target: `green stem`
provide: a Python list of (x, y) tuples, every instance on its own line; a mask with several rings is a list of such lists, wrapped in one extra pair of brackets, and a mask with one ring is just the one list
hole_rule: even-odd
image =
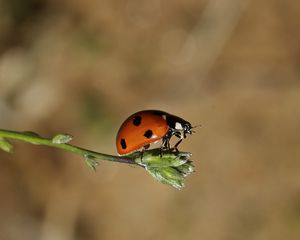
[(37, 145), (43, 145), (56, 148), (62, 149), (82, 156), (86, 158), (92, 158), (96, 160), (104, 160), (122, 163), (131, 164), (136, 164), (135, 160), (133, 158), (121, 156), (117, 156), (100, 153), (89, 150), (69, 144), (65, 143), (53, 143), (51, 139), (44, 138), (34, 133), (24, 132), (11, 131), (9, 130), (0, 129), (0, 137), (7, 139), (21, 140), (22, 141)]

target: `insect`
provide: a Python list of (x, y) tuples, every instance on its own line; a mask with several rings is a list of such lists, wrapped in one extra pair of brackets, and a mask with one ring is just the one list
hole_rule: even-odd
[(193, 134), (192, 125), (187, 121), (177, 116), (162, 111), (156, 110), (144, 110), (139, 112), (135, 113), (127, 118), (123, 123), (120, 128), (117, 135), (116, 141), (116, 145), (119, 155), (123, 155), (131, 153), (140, 149), (147, 149), (151, 143), (154, 143), (161, 139), (162, 139), (161, 150), (170, 150), (170, 139), (174, 135), (180, 139), (174, 146), (174, 149), (178, 152), (177, 147), (186, 136), (188, 134)]

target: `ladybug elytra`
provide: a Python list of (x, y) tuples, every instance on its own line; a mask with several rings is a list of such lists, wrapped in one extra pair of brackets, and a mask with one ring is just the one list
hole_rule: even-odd
[(185, 138), (187, 134), (192, 134), (192, 125), (187, 121), (179, 117), (162, 111), (156, 110), (146, 110), (135, 113), (126, 119), (121, 126), (118, 132), (116, 140), (116, 144), (119, 155), (123, 155), (131, 153), (138, 150), (142, 148), (147, 149), (151, 143), (154, 143), (161, 139), (162, 139), (162, 143), (161, 148), (168, 150), (170, 149), (170, 140), (172, 136), (177, 136), (180, 140), (173, 146), (176, 150), (181, 141)]

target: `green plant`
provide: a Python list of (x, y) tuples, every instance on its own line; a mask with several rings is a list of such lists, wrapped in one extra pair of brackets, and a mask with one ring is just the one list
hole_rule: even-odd
[(98, 161), (103, 160), (111, 161), (120, 163), (133, 164), (137, 165), (143, 168), (151, 175), (160, 182), (174, 187), (180, 189), (184, 187), (184, 181), (185, 177), (192, 173), (195, 170), (191, 160), (191, 153), (186, 152), (172, 151), (173, 150), (161, 152), (159, 148), (147, 150), (143, 152), (143, 156), (141, 159), (141, 152), (135, 152), (129, 155), (123, 156), (116, 156), (93, 151), (69, 144), (72, 139), (72, 135), (59, 133), (52, 138), (45, 138), (33, 132), (20, 132), (0, 129), (0, 149), (7, 152), (12, 152), (13, 146), (9, 140), (9, 139), (18, 140), (37, 145), (43, 145), (60, 149), (81, 155), (85, 159), (86, 165), (95, 171), (98, 164)]

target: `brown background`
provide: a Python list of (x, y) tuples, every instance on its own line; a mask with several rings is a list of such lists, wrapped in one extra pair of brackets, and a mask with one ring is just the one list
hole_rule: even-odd
[(300, 1), (284, 0), (249, 1), (227, 0), (222, 1), (176, 0), (168, 1), (66, 0), (1, 0), (0, 5), (0, 128), (35, 131), (48, 138), (59, 132), (67, 132), (74, 136), (73, 144), (115, 155), (115, 135), (122, 121), (133, 112), (143, 109), (160, 109), (173, 113), (202, 126), (179, 146), (181, 150), (192, 152), (197, 171), (187, 179), (185, 190), (178, 191), (156, 181), (142, 169), (108, 162), (101, 162), (96, 174), (87, 169), (81, 157), (59, 150), (17, 142), (13, 154), (0, 152), (0, 240), (133, 239), (210, 239), (214, 240), (255, 239), (292, 240), (300, 237), (300, 80)]

